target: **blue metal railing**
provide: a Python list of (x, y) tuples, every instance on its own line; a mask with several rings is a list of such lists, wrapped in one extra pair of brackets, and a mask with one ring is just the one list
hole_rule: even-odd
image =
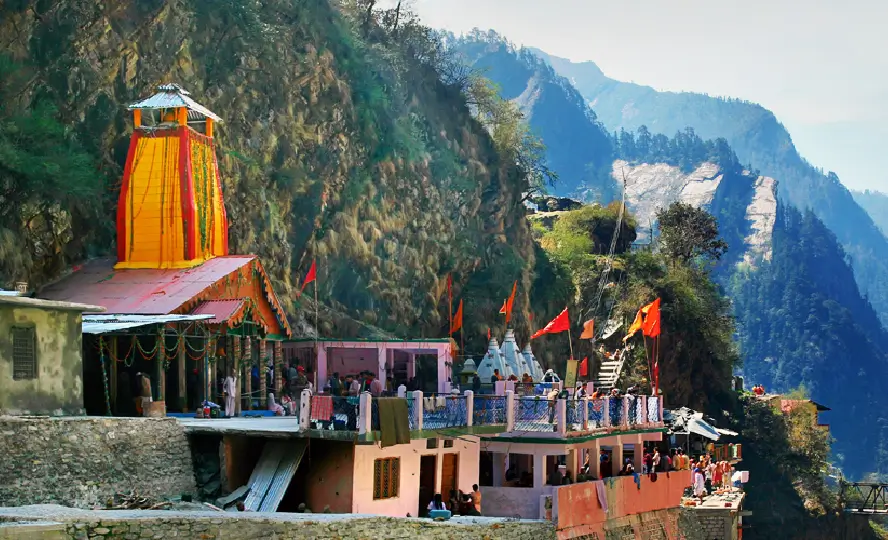
[(647, 417), (649, 422), (659, 422), (663, 420), (660, 418), (659, 403), (659, 398), (652, 397), (648, 399), (647, 403), (648, 409), (648, 413)]
[(486, 395), (479, 395), (475, 394), (473, 401), (473, 426), (488, 425), (502, 425), (506, 424), (506, 400), (505, 396)]
[(556, 401), (544, 399), (527, 397), (521, 398), (516, 397), (514, 401), (515, 402), (514, 431), (525, 431), (548, 432), (554, 431), (556, 418)]
[(467, 417), (466, 396), (458, 396), (449, 395), (445, 396), (437, 396), (425, 403), (423, 413), (423, 429), (435, 429), (459, 427), (463, 427), (467, 426)]

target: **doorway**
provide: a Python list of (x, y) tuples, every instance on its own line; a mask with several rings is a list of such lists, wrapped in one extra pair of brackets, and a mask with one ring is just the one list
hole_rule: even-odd
[(436, 492), (436, 455), (422, 455), (420, 465), (419, 492), (419, 505), (417, 517), (421, 517), (426, 516), (429, 503), (431, 502)]
[(450, 491), (458, 489), (458, 453), (443, 454), (441, 486), (441, 493), (445, 501), (449, 499)]

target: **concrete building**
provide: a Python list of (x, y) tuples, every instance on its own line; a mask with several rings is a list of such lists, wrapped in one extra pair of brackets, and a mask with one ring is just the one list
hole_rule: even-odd
[(21, 415), (74, 415), (84, 413), (83, 380), (81, 344), (82, 340), (82, 312), (103, 312), (104, 308), (84, 304), (48, 301), (16, 296), (0, 296), (0, 414)]

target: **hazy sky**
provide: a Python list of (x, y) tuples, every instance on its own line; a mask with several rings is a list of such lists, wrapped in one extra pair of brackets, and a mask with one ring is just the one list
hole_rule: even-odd
[(458, 33), (476, 28), (493, 29), (517, 44), (535, 46), (555, 55), (577, 61), (592, 60), (611, 78), (648, 85), (660, 90), (689, 91), (742, 98), (759, 103), (773, 111), (787, 127), (800, 153), (815, 165), (836, 172), (848, 187), (888, 190), (888, 168), (883, 157), (888, 157), (888, 0), (414, 0), (414, 7), (426, 24)]

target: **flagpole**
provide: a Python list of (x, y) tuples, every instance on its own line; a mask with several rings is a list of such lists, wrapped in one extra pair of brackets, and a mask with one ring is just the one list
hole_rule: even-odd
[(570, 349), (570, 360), (573, 360), (574, 358), (572, 346), (572, 340), (571, 335), (570, 324), (568, 324), (569, 347)]

